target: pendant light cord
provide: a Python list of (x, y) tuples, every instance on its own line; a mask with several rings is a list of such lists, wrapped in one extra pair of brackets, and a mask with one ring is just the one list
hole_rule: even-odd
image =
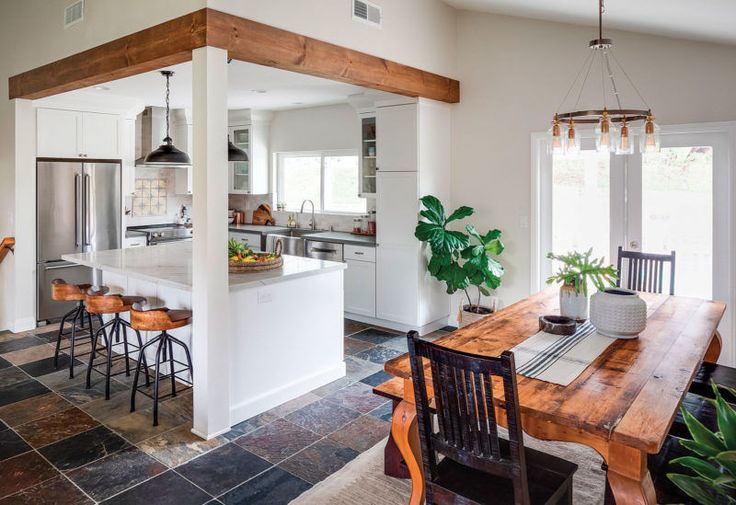
[(165, 97), (166, 105), (166, 138), (170, 138), (169, 125), (170, 118), (169, 117), (169, 113), (170, 107), (169, 103), (170, 99), (170, 73), (166, 73), (166, 93)]

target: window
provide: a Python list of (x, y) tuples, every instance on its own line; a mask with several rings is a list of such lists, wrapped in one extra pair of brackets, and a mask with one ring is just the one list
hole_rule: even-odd
[(314, 203), (316, 212), (329, 213), (365, 213), (367, 209), (366, 200), (359, 197), (359, 161), (357, 153), (352, 151), (332, 151), (328, 152), (282, 153), (277, 154), (277, 182), (276, 203), (284, 203), (286, 211), (299, 211), (304, 200), (310, 200)]

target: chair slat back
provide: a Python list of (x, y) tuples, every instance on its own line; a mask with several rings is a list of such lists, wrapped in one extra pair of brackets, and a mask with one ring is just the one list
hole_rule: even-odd
[(624, 250), (620, 245), (618, 251), (617, 270), (619, 278), (616, 286), (638, 291), (657, 293), (663, 293), (665, 276), (667, 271), (669, 282), (669, 294), (674, 296), (675, 278), (675, 263), (676, 255), (674, 250), (669, 254), (655, 254)]
[[(506, 351), (499, 357), (482, 357), (447, 349), (419, 339), (417, 332), (409, 332), (408, 341), (424, 468), (428, 485), (436, 477), (437, 453), (469, 467), (513, 480), (516, 504), (529, 504), (529, 498), (514, 359), (513, 353)], [(428, 359), (437, 418), (437, 431), (433, 425), (423, 361)], [(496, 407), (504, 407), (508, 430), (508, 442), (500, 439), (498, 431)], [(504, 394), (503, 405), (496, 405), (493, 395), (494, 380), (502, 382)]]

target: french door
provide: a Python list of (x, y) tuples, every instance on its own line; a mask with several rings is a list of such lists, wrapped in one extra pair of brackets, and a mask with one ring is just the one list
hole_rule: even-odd
[[(615, 264), (618, 248), (653, 253), (676, 252), (675, 295), (721, 300), (729, 304), (734, 298), (732, 239), (732, 174), (733, 124), (662, 127), (660, 152), (619, 156), (596, 152), (592, 132), (583, 135), (580, 152), (573, 155), (553, 156), (544, 151), (546, 139), (536, 137), (534, 188), (536, 194), (533, 274), (532, 289), (540, 289), (555, 266), (544, 257), (548, 251), (563, 253), (573, 250), (584, 251), (592, 247), (595, 255)], [(724, 331), (724, 362), (734, 362), (733, 331)], [(730, 328), (730, 309), (720, 328)]]

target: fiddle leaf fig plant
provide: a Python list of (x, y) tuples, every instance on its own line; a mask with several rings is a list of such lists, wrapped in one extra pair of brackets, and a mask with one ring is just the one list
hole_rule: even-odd
[[(415, 238), (428, 244), (432, 253), (428, 265), (428, 270), (432, 276), (446, 284), (448, 295), (462, 290), (468, 300), (470, 312), (479, 312), (481, 295), (489, 296), (493, 290), (500, 286), (504, 268), (494, 257), (499, 255), (505, 250), (500, 238), (502, 231), (494, 229), (482, 235), (471, 225), (464, 226), (467, 233), (447, 228), (450, 224), (468, 217), (474, 214), (474, 208), (461, 206), (446, 217), (444, 207), (438, 198), (428, 195), (421, 198), (422, 208), (420, 214), (423, 219), (419, 221), (415, 230)], [(471, 285), (477, 288), (477, 303), (473, 304), (468, 289)], [(478, 242), (473, 244), (471, 238)]]
[[(723, 397), (717, 385), (713, 382), (712, 386), (715, 393), (715, 400), (711, 400), (715, 407), (718, 431), (712, 432), (682, 406), (681, 413), (693, 440), (681, 440), (680, 444), (694, 454), (676, 458), (669, 462), (690, 470), (691, 474), (668, 473), (667, 477), (684, 493), (702, 505), (736, 504), (736, 411)], [(735, 396), (736, 389), (720, 386)]]

